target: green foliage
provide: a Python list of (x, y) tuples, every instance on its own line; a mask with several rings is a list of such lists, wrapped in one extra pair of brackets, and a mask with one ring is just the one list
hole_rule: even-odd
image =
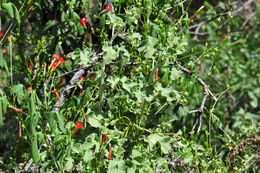
[[(23, 171), (29, 165), (29, 171), (52, 172), (204, 172), (230, 172), (257, 171), (259, 160), (259, 104), (260, 92), (259, 49), (259, 7), (255, 4), (248, 7), (257, 14), (248, 18), (231, 10), (237, 9), (236, 3), (222, 2), (215, 6), (208, 2), (204, 2), (205, 8), (199, 11), (197, 7), (184, 1), (132, 0), (113, 0), (111, 4), (105, 4), (101, 1), (75, 1), (71, 0), (61, 1), (6, 1), (0, 3), (1, 18), (0, 23), (4, 35), (0, 40), (0, 49), (7, 49), (7, 53), (0, 52), (0, 171)], [(54, 53), (66, 60), (65, 64), (58, 60), (54, 63)], [(88, 19), (87, 27), (82, 26), (79, 21), (84, 17)], [(113, 6), (110, 11), (105, 10), (107, 5)], [(33, 165), (28, 164), (29, 158), (33, 158)], [(76, 126), (76, 122), (83, 124), (83, 128)], [(27, 165), (17, 166), (26, 161)], [(10, 42), (10, 34), (14, 36)], [(198, 14), (192, 20), (193, 14)]]

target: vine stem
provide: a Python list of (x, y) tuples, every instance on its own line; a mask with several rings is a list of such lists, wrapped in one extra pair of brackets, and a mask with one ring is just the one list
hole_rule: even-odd
[[(150, 85), (153, 79), (153, 77), (155, 73), (155, 72), (159, 65), (161, 61), (162, 57), (160, 56), (156, 64), (153, 68), (152, 73), (150, 75), (148, 82), (148, 86)], [(139, 125), (144, 126), (145, 124), (145, 119), (144, 110), (147, 102), (145, 98), (144, 101), (141, 112), (141, 116), (140, 120)]]
[(233, 87), (228, 87), (227, 89), (220, 94), (214, 103), (211, 109), (210, 110), (209, 122), (208, 137), (208, 146), (210, 150), (210, 154), (212, 152), (211, 143), (211, 127), (212, 129), (211, 125), (212, 126), (211, 124), (213, 113), (215, 109), (214, 109), (216, 105), (216, 104), (220, 98), (220, 97), (224, 95), (224, 93), (225, 93), (230, 89)]

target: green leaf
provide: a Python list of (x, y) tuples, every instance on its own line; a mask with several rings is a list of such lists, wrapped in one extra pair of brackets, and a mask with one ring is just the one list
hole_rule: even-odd
[(250, 104), (253, 108), (256, 108), (258, 105), (258, 99), (253, 92), (248, 92), (248, 95), (250, 98), (251, 99)]
[(7, 96), (3, 96), (2, 99), (3, 108), (2, 106), (3, 110), (3, 113), (6, 113), (7, 112), (7, 108), (8, 104)]
[[(3, 51), (0, 51), (0, 67), (4, 67), (6, 63), (6, 62), (3, 56)], [(2, 50), (2, 49), (1, 48), (1, 50)]]
[(11, 88), (14, 90), (11, 90), (11, 93), (14, 93), (18, 94), (23, 93), (24, 89), (24, 85), (20, 84), (16, 85)]
[(111, 82), (111, 86), (113, 90), (117, 84), (120, 80), (118, 77), (115, 77), (109, 76), (107, 80), (110, 84)]
[(170, 137), (165, 136), (161, 138), (163, 139), (159, 141), (161, 147), (161, 151), (165, 154), (168, 154), (171, 150), (171, 144), (169, 138)]
[(8, 13), (11, 18), (14, 18), (14, 15), (12, 5), (14, 5), (10, 2), (8, 3), (3, 3), (2, 6), (5, 10), (7, 10)]
[(16, 19), (18, 24), (20, 25), (21, 22), (20, 17), (19, 11), (17, 10), (16, 6), (15, 6), (12, 4), (15, 11), (14, 15), (15, 13), (15, 17)]
[(87, 50), (82, 50), (84, 51), (80, 51), (80, 64), (83, 64), (87, 66), (91, 63), (91, 58), (90, 57), (92, 56), (91, 52), (90, 52)]
[(114, 159), (109, 162), (109, 163), (107, 172), (110, 173), (124, 173), (126, 172), (125, 167), (125, 163), (124, 161), (120, 159), (121, 160), (117, 159)]
[(34, 96), (35, 93), (32, 92), (30, 99), (30, 113), (33, 114), (36, 112), (36, 108)]
[(31, 146), (32, 156), (34, 164), (38, 164), (36, 163), (38, 162), (40, 158), (38, 150), (37, 139), (36, 134), (35, 136), (34, 134), (33, 139)]
[(179, 117), (180, 116), (186, 116), (188, 114), (189, 110), (187, 106), (180, 106), (178, 110)]
[(101, 121), (102, 117), (101, 115), (96, 116), (92, 115), (90, 116), (88, 116), (87, 120), (89, 124), (93, 127), (98, 128), (98, 127), (102, 127), (102, 125), (100, 121)]
[(217, 116), (213, 114), (212, 117), (212, 121), (214, 125), (218, 128), (220, 125), (220, 120)]
[(159, 135), (155, 133), (153, 134), (152, 134), (147, 137), (149, 146), (151, 151), (152, 149), (153, 151), (153, 148), (156, 144), (158, 141), (162, 140), (162, 136)]
[(2, 99), (0, 99), (0, 129), (2, 126), (2, 113), (3, 115), (2, 110)]
[(68, 171), (72, 170), (73, 166), (73, 160), (74, 162), (73, 158), (70, 157), (65, 160), (67, 160), (65, 164), (65, 170)]
[(55, 116), (53, 112), (51, 111), (46, 111), (44, 112), (44, 116), (48, 121), (49, 125), (51, 129), (51, 132), (54, 133), (55, 133), (56, 129), (56, 127), (54, 121), (54, 116)]
[(93, 151), (89, 149), (90, 150), (86, 150), (85, 153), (83, 157), (83, 161), (87, 163), (88, 163), (94, 158), (93, 155)]
[(112, 46), (104, 46), (105, 47), (102, 47), (103, 52), (104, 50), (104, 57), (103, 55), (104, 63), (104, 64), (108, 64), (112, 62), (112, 60), (115, 60), (117, 56), (116, 53), (116, 52), (113, 48)]
[(43, 31), (45, 31), (52, 27), (52, 26), (57, 25), (54, 21), (50, 20), (45, 24), (45, 28), (44, 26)]
[(170, 78), (171, 80), (175, 80), (179, 78), (182, 72), (178, 70), (174, 67), (172, 67)]
[(56, 116), (58, 124), (59, 129), (65, 134), (67, 134), (67, 133), (64, 123), (63, 116), (58, 113), (60, 112), (56, 111)]
[(39, 114), (41, 113), (37, 112), (35, 112), (31, 114), (30, 119), (31, 134), (35, 134), (36, 132), (36, 128), (39, 121), (40, 115)]

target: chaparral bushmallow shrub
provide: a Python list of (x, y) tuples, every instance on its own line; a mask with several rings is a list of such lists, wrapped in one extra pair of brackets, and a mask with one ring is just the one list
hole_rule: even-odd
[(0, 90), (0, 172), (155, 172), (259, 172), (259, 123), (260, 73), (259, 69), (260, 43), (259, 0), (231, 1), (218, 1), (154, 0), (68, 0), (64, 1), (50, 0), (33, 1), (5, 0), (0, 3)]

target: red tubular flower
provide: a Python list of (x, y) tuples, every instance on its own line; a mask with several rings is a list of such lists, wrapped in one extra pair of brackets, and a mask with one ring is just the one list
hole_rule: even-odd
[(56, 68), (57, 66), (58, 65), (54, 62), (54, 64), (53, 62), (51, 66), (53, 67), (51, 68)]
[(21, 109), (16, 108), (11, 106), (8, 107), (18, 112), (23, 112), (23, 110)]
[(106, 8), (106, 12), (110, 11), (111, 10), (111, 6), (109, 5), (107, 5)]
[[(80, 79), (80, 85), (81, 83), (81, 82), (85, 80), (85, 77), (81, 76)], [(82, 88), (81, 87), (81, 89), (82, 89)]]
[(27, 90), (28, 91), (32, 91), (32, 87), (28, 87)]
[(84, 124), (85, 129), (86, 127), (86, 118), (84, 112), (83, 112)]
[(1, 39), (4, 35), (4, 33), (2, 32), (0, 32), (0, 37)]
[(96, 75), (97, 74), (94, 74), (93, 79), (95, 79)]
[(60, 60), (56, 66), (55, 68), (56, 68), (62, 63), (66, 63), (66, 61), (61, 57), (59, 57), (59, 61)]
[(51, 67), (53, 64), (54, 63), (58, 60), (59, 60), (59, 56), (56, 54), (55, 54), (51, 57), (53, 57), (53, 59), (50, 65)]
[(64, 82), (61, 83), (57, 86), (61, 87), (60, 86), (64, 85)]
[(189, 23), (193, 21), (192, 20), (198, 15), (196, 14), (194, 14), (191, 18), (189, 22)]
[(109, 155), (108, 160), (112, 160), (111, 153), (111, 144), (109, 142)]
[(107, 138), (109, 136), (105, 135), (102, 140), (101, 142), (101, 146)]
[(28, 10), (27, 12), (30, 12), (34, 7), (35, 6), (31, 6)]
[(3, 54), (6, 54), (7, 53), (6, 49), (2, 49)]
[(84, 91), (83, 91), (79, 94), (82, 95), (84, 94)]
[(76, 132), (78, 130), (76, 129), (83, 128), (82, 124), (80, 122), (76, 122), (76, 126), (72, 134), (73, 137)]
[(156, 69), (155, 76), (156, 82), (158, 82), (158, 69)]
[(57, 88), (56, 87), (53, 91), (52, 89), (52, 93), (55, 93), (59, 101), (60, 99), (60, 98), (57, 92)]
[(48, 63), (44, 62), (44, 74), (45, 74), (47, 66), (47, 64)]
[(80, 23), (83, 27), (84, 26), (85, 29), (86, 27), (86, 25), (88, 21), (86, 18), (82, 18), (80, 19)]
[(59, 56), (56, 54), (54, 54), (53, 57), (54, 62), (58, 60), (59, 60)]
[(29, 71), (31, 71), (32, 66), (32, 62), (30, 62), (29, 67)]
[(227, 36), (225, 34), (222, 38), (223, 41)]
[(9, 36), (9, 42), (12, 43), (13, 35), (11, 33)]
[(91, 37), (91, 33), (88, 33), (88, 38), (90, 41)]
[(19, 121), (19, 138), (23, 137), (22, 136), (21, 121)]
[(200, 61), (199, 68), (199, 72), (201, 69), (201, 63)]
[(146, 74), (146, 67), (144, 67), (143, 75), (144, 74)]

